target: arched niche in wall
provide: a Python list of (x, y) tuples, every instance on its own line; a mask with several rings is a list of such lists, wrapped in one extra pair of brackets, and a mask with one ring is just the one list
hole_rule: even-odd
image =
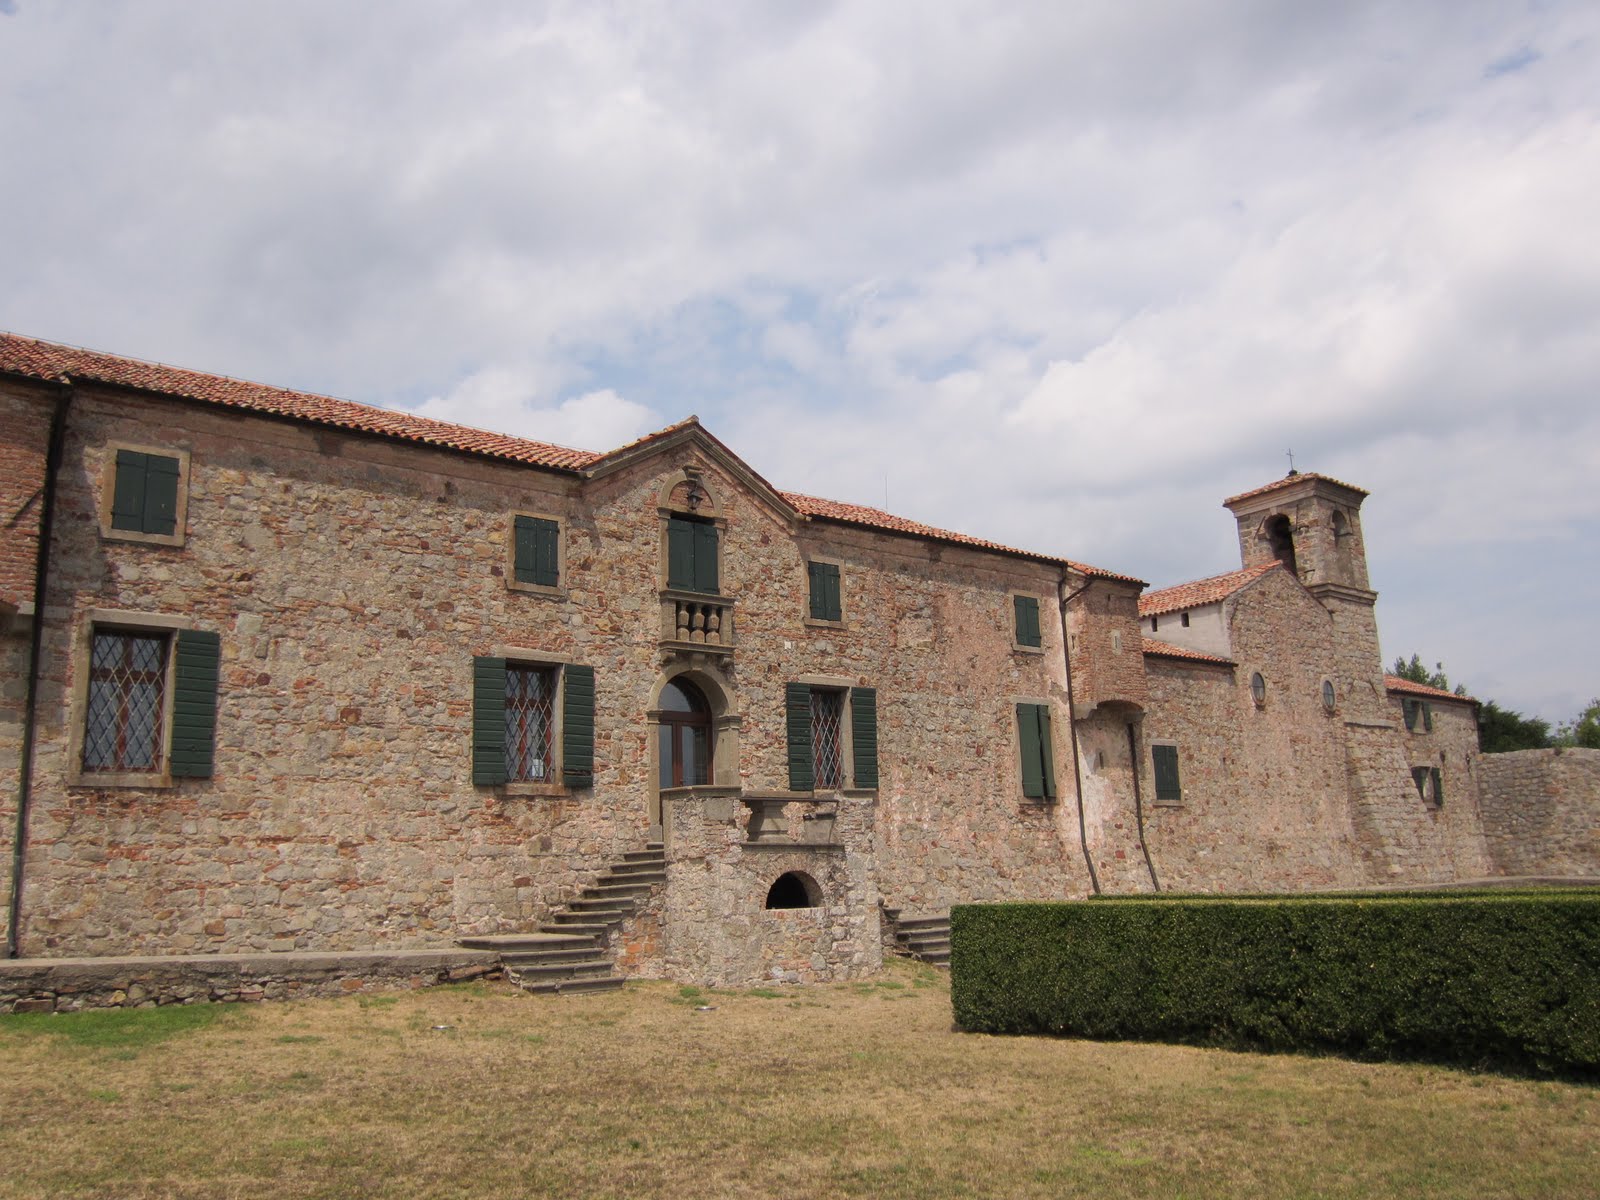
[(804, 872), (790, 871), (779, 876), (769, 888), (764, 907), (768, 909), (798, 909), (819, 907), (822, 899), (821, 889), (814, 879)]

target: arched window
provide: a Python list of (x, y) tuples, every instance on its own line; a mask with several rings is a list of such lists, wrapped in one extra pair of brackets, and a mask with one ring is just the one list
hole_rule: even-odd
[(667, 788), (708, 784), (711, 777), (711, 710), (703, 694), (688, 680), (680, 678), (669, 682), (662, 688), (659, 701), (659, 787)]
[(773, 883), (766, 898), (765, 909), (792, 909), (816, 907), (820, 900), (820, 889), (810, 877), (800, 872), (786, 872)]
[(1279, 514), (1268, 521), (1266, 531), (1271, 551), (1274, 557), (1292, 573), (1298, 577), (1298, 573), (1292, 525), (1288, 516)]

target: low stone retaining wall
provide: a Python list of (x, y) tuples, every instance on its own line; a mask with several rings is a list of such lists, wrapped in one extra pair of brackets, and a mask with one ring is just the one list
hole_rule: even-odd
[(81, 1009), (217, 1002), (246, 1002), (335, 996), (363, 992), (416, 988), (500, 975), (500, 957), (493, 952), (445, 948), (413, 951), (235, 954), (109, 958), (35, 959), (0, 961), (0, 1012), (76, 1011)]

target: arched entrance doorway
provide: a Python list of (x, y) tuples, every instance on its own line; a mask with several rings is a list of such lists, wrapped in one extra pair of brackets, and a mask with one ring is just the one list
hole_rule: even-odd
[(695, 684), (679, 676), (663, 685), (658, 702), (658, 788), (663, 789), (708, 784), (712, 778), (712, 711), (704, 695)]

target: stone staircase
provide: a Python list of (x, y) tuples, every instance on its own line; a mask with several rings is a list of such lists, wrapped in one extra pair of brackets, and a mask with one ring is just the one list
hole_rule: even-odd
[(615, 973), (609, 951), (612, 935), (666, 879), (664, 847), (659, 843), (650, 843), (645, 850), (625, 852), (622, 859), (609, 865), (599, 878), (534, 933), (480, 936), (457, 939), (461, 947), (498, 951), (508, 978), (525, 990), (536, 993), (565, 994), (618, 990), (626, 980)]
[(950, 922), (948, 913), (916, 917), (901, 917), (898, 910), (885, 910), (891, 921), (896, 946), (911, 957), (934, 965), (948, 968), (950, 952)]

